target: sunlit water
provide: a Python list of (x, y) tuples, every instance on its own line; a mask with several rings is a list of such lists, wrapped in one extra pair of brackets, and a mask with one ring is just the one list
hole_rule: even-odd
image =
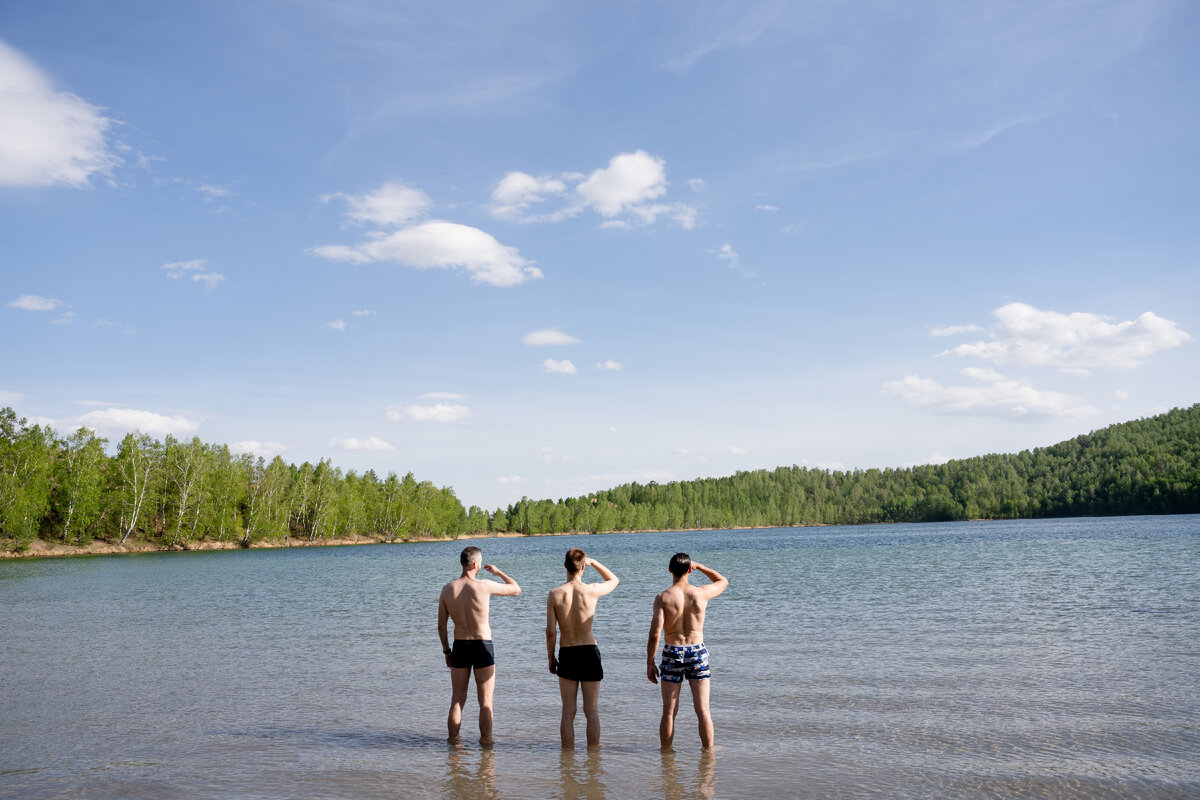
[[(436, 602), (441, 584), (457, 575), (458, 543), (193, 553), (4, 562), (0, 572), (0, 796), (27, 798), (286, 798), (997, 797), (1200, 797), (1200, 517), (1187, 516), (554, 537), (482, 541), (486, 558), (520, 581), (523, 596), (492, 600), (498, 670), (495, 749), (474, 743), (475, 700), (466, 709), (466, 745), (454, 749), (444, 742), (450, 682), (436, 634)], [(674, 754), (658, 748), (659, 689), (644, 678), (644, 651), (653, 595), (669, 583), (666, 560), (680, 549), (729, 576), (731, 588), (710, 605), (706, 634), (713, 664), (712, 701), (719, 747), (702, 755), (686, 687)], [(580, 545), (622, 577), (616, 593), (601, 600), (595, 629), (604, 655), (601, 750), (563, 753), (558, 744), (558, 687), (545, 668), (545, 593), (563, 578), (562, 554)]]

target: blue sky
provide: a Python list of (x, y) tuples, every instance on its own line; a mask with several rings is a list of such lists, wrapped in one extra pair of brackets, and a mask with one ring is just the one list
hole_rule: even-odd
[(0, 5), (0, 402), (64, 432), (85, 424), (114, 439), (130, 428), (202, 439), (296, 462), (328, 457), (345, 469), (407, 472), (454, 488), (463, 502), (493, 508), (522, 497), (567, 497), (626, 481), (687, 479), (790, 464), (837, 469), (898, 466), (1046, 445), (1099, 427), (1200, 401), (1200, 47), (1200, 5), (1185, 2), (887, 3), (513, 3), (49, 2)]

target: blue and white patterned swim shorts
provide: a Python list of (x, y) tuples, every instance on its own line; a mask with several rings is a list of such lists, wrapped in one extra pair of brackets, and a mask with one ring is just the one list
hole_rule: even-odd
[(670, 683), (681, 683), (685, 676), (689, 681), (707, 679), (711, 677), (708, 653), (704, 643), (680, 645), (664, 644), (660, 669), (661, 680)]

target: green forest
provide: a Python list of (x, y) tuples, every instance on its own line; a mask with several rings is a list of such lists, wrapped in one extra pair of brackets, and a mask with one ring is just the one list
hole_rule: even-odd
[(476, 506), (465, 508), (452, 490), (407, 475), (343, 472), (326, 460), (298, 465), (231, 453), (227, 446), (128, 433), (110, 454), (107, 441), (84, 427), (61, 439), (49, 426), (29, 425), (10, 408), (0, 409), (0, 535), (7, 550), (26, 549), (35, 539), (70, 544), (145, 542), (172, 549), (206, 541), (241, 544), (299, 539), (314, 543), (356, 536), (383, 542), (491, 532), (542, 533), (818, 525), (1137, 514), (1200, 513), (1200, 408), (1199, 404), (1152, 417), (1118, 424), (1044, 448), (908, 468), (831, 471), (792, 466), (689, 481), (623, 485), (581, 497), (555, 500), (523, 500), (489, 513)]

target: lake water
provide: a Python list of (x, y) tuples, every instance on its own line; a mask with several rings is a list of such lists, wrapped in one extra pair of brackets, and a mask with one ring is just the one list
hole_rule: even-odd
[[(486, 559), (519, 580), (525, 593), (491, 603), (497, 656), (496, 747), (482, 750), (474, 741), (476, 705), (469, 700), (461, 748), (444, 743), (450, 680), (435, 632), (439, 586), (458, 575), (459, 542), (309, 549), (206, 552), (1, 562), (0, 576), (0, 796), (16, 798), (511, 798), (792, 797), (987, 798), (1200, 797), (1200, 516), (1180, 516), (548, 537), (480, 541)], [(666, 562), (679, 549), (727, 575), (732, 586), (709, 606), (706, 640), (713, 658), (712, 700), (718, 747), (702, 753), (685, 687), (674, 752), (659, 753), (660, 690), (644, 678), (644, 651), (653, 595), (669, 584)], [(558, 745), (558, 684), (545, 668), (545, 592), (563, 579), (562, 554), (580, 545), (622, 577), (617, 592), (601, 600), (595, 627), (607, 671), (601, 694), (602, 748), (563, 753)]]

